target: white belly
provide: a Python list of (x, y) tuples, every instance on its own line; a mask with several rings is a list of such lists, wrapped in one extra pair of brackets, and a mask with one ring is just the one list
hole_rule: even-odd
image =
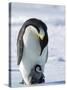
[(38, 58), (39, 54), (40, 56), (41, 49), (38, 36), (36, 34), (29, 30), (27, 30), (24, 35), (23, 37), (24, 43), (24, 55), (29, 58), (31, 59), (35, 59)]

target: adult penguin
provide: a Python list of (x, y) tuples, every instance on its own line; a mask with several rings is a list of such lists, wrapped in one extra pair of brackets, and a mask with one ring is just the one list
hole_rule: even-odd
[(44, 73), (43, 75), (44, 71), (44, 67), (48, 57), (48, 40), (47, 27), (45, 23), (44, 24), (41, 20), (34, 18), (32, 18), (30, 19), (26, 21), (25, 21), (20, 30), (18, 35), (17, 44), (17, 56), (18, 58), (17, 63), (19, 67), (19, 69), (21, 73), (25, 83), (26, 84), (28, 85), (33, 84), (43, 83), (45, 81), (44, 78)]

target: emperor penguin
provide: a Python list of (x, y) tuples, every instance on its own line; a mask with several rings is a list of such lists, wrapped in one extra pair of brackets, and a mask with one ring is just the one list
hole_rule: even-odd
[(48, 37), (47, 28), (46, 24), (42, 21), (38, 19), (34, 18), (32, 18), (28, 19), (27, 21), (25, 21), (20, 30), (18, 35), (17, 42), (17, 64), (19, 67), (19, 69), (21, 73), (23, 79), (26, 85), (37, 84), (46, 82), (45, 81), (44, 70), (46, 62), (47, 62), (48, 54)]

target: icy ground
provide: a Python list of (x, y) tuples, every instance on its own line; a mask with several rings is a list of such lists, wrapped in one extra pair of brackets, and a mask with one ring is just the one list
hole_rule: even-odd
[(65, 70), (64, 72), (65, 68), (65, 64), (64, 66), (65, 62), (65, 61), (60, 58), (56, 59), (58, 58), (54, 58), (53, 61), (51, 57), (51, 60), (47, 62), (46, 66), (45, 67), (45, 75), (46, 79), (45, 77), (46, 83), (52, 82), (50, 83), (54, 82), (55, 84), (55, 82), (60, 83), (58, 82), (62, 83), (65, 79), (65, 75), (64, 77), (65, 73)]
[[(53, 85), (64, 84), (65, 82), (65, 75), (64, 77), (65, 74), (65, 70), (64, 72), (65, 68), (65, 64), (64, 66), (65, 62), (65, 61), (59, 58), (60, 59), (54, 58), (53, 57), (53, 61), (52, 58), (48, 58), (51, 59), (50, 61), (49, 59), (45, 67), (45, 73), (44, 71), (45, 79), (45, 83), (42, 85)], [(18, 70), (16, 71), (12, 71), (12, 87), (20, 87), (21, 85), (21, 87), (25, 85), (21, 84), (22, 79), (21, 74)]]

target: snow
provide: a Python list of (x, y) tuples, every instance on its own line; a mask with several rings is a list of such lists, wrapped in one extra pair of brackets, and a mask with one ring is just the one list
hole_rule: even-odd
[[(49, 59), (46, 64), (45, 67), (44, 71), (45, 69), (44, 73), (45, 77), (45, 83), (42, 84), (45, 85), (53, 85), (64, 84), (65, 82), (65, 61), (63, 60), (64, 61), (59, 61), (59, 59), (58, 59), (54, 57), (55, 58), (49, 58)], [(22, 84), (21, 85), (22, 79), (21, 73), (17, 70), (18, 71), (12, 71), (12, 87), (18, 87), (22, 86), (21, 87), (26, 85)]]
[(45, 77), (46, 83), (50, 82), (63, 81), (65, 80), (65, 75), (64, 77), (65, 73), (65, 61), (58, 61), (60, 60), (56, 58), (54, 59), (53, 59), (47, 62), (46, 66), (45, 67), (45, 75), (46, 79)]

